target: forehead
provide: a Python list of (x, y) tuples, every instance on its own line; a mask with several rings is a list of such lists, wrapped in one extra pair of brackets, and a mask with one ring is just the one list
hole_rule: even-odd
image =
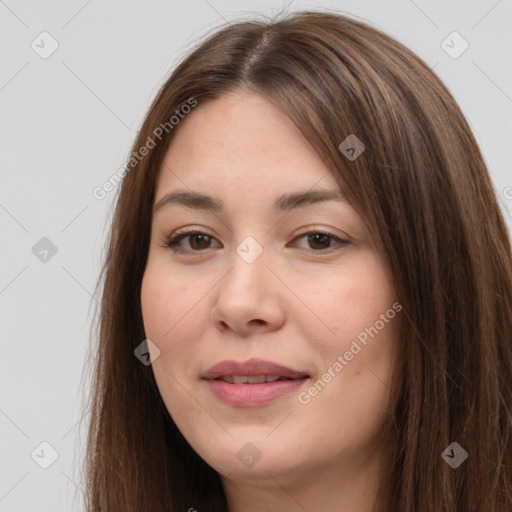
[(281, 110), (264, 98), (253, 93), (236, 92), (226, 94), (217, 99), (200, 104), (178, 125), (163, 161), (157, 186), (157, 199), (170, 189), (188, 187), (215, 190), (217, 195), (236, 194), (265, 196), (272, 193), (276, 195), (286, 189), (300, 189), (317, 187), (335, 189), (339, 187), (333, 175), (296, 126)]

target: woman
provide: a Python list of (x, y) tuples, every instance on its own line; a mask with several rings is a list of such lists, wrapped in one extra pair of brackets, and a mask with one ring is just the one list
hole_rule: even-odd
[(103, 273), (102, 307), (87, 460), (88, 511), (314, 511), (504, 511), (512, 509), (511, 439), (512, 365), (512, 264), (510, 241), (481, 152), (458, 105), (433, 72), (411, 51), (375, 28), (341, 15), (304, 11), (273, 22), (243, 22), (230, 25), (207, 39), (179, 65), (157, 95), (136, 140), (118, 198)]

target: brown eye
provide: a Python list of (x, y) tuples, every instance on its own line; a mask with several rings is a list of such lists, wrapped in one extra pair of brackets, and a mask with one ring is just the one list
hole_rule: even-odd
[(207, 235), (203, 234), (194, 234), (196, 235), (191, 235), (190, 238), (189, 245), (194, 249), (195, 249), (199, 250), (208, 248), (208, 246), (211, 240), (211, 237)]
[(314, 250), (320, 250), (328, 248), (331, 246), (330, 242), (333, 238), (323, 233), (316, 233), (308, 236), (308, 242)]
[(349, 242), (341, 239), (329, 233), (324, 232), (316, 230), (304, 233), (297, 238), (298, 240), (302, 239), (307, 238), (308, 247), (302, 247), (305, 249), (311, 249), (318, 252), (331, 252), (326, 249), (330, 249), (335, 246), (340, 246), (347, 245)]
[[(210, 248), (210, 243), (216, 239), (204, 233), (196, 231), (191, 231), (179, 234), (166, 241), (167, 246), (176, 252), (184, 252), (188, 251), (193, 252), (198, 252)], [(188, 243), (189, 247), (183, 247), (180, 241), (189, 239)]]

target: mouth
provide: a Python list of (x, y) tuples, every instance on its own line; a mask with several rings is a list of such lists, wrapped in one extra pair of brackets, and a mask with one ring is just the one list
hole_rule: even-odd
[(285, 377), (277, 375), (264, 375), (224, 375), (212, 380), (218, 380), (232, 384), (261, 384), (270, 382), (295, 380), (299, 380), (301, 377), (293, 378)]
[(240, 407), (252, 407), (265, 405), (282, 396), (288, 394), (297, 389), (310, 379), (309, 373), (296, 370), (268, 361), (252, 359), (246, 362), (224, 361), (215, 365), (203, 374), (201, 378), (206, 381), (215, 397), (228, 405)]

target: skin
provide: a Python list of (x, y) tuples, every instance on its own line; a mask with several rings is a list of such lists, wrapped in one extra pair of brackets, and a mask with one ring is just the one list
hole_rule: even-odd
[[(161, 350), (152, 365), (158, 388), (173, 420), (195, 451), (220, 474), (231, 512), (292, 511), (374, 511), (382, 449), (376, 441), (387, 414), (393, 366), (397, 357), (397, 318), (388, 322), (364, 347), (306, 404), (300, 403), (297, 393), (307, 391), (350, 347), (353, 340), (391, 308), (396, 299), (392, 281), (362, 218), (347, 201), (325, 201), (286, 212), (274, 212), (273, 201), (283, 193), (340, 188), (333, 176), (288, 117), (263, 97), (247, 91), (237, 91), (197, 106), (178, 126), (161, 167), (154, 203), (176, 190), (195, 191), (217, 197), (226, 204), (220, 213), (173, 204), (166, 205), (154, 212), (148, 261), (142, 284), (141, 299), (146, 336)], [(243, 361), (254, 357), (265, 359), (308, 373), (312, 378), (300, 389), (259, 407), (235, 407), (218, 401), (200, 375), (217, 362), (228, 359)], [(180, 228), (195, 229), (212, 238), (187, 237), (179, 243), (184, 252), (176, 253), (165, 244), (166, 239)], [(235, 251), (247, 236), (253, 237), (264, 251), (250, 264)], [(248, 441), (255, 445), (262, 457), (249, 468), (236, 455)], [(340, 243), (334, 238), (314, 240), (303, 233), (320, 228), (347, 243)]]

